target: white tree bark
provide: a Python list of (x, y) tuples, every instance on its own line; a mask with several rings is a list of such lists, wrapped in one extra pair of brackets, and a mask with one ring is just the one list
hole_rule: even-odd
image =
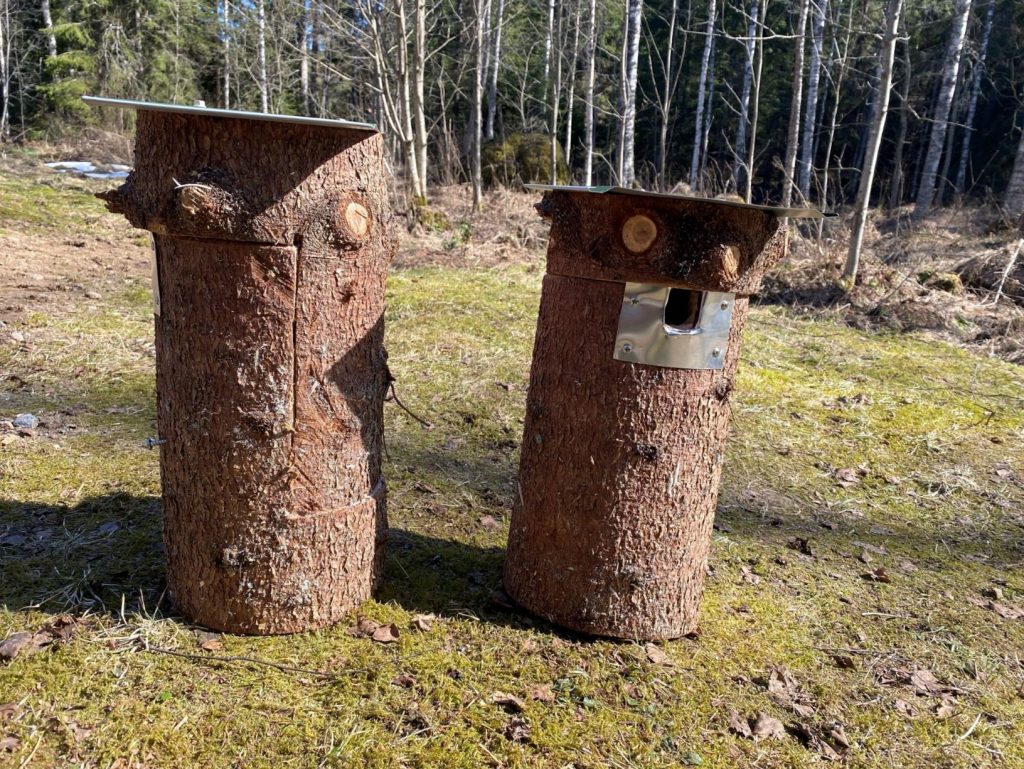
[(579, 42), (582, 8), (582, 0), (575, 0), (575, 6), (573, 34), (573, 38), (568, 75), (568, 87), (566, 105), (566, 119), (564, 149), (564, 161), (570, 175), (572, 171), (572, 153), (573, 109), (575, 96), (576, 78), (579, 54)]
[(759, 121), (760, 94), (764, 59), (764, 37), (765, 25), (764, 20), (767, 14), (768, 0), (760, 0), (760, 8), (755, 55), (755, 64), (752, 88), (752, 112), (749, 131), (750, 132), (749, 147), (747, 151), (747, 165), (746, 182), (744, 198), (748, 204), (752, 202), (752, 189), (756, 156), (757, 136)]
[(595, 116), (594, 99), (596, 68), (596, 19), (597, 13), (596, 0), (589, 0), (589, 24), (587, 40), (587, 70), (585, 92), (584, 123), (584, 186), (591, 186), (593, 181), (594, 120)]
[(223, 60), (223, 109), (230, 109), (231, 105), (231, 61), (230, 57), (231, 43), (230, 0), (222, 0), (223, 4), (222, 54)]
[(50, 0), (41, 0), (41, 13), (44, 26), (43, 30), (47, 45), (47, 52), (49, 57), (53, 57), (57, 55), (57, 45), (54, 33), (50, 4)]
[(966, 173), (969, 157), (978, 100), (984, 75), (988, 49), (993, 23), (995, 7), (995, 0), (989, 0), (986, 15), (981, 41), (971, 83), (967, 116), (965, 122), (965, 129), (954, 187), (956, 195), (961, 195), (964, 190), (966, 179)]
[(821, 62), (824, 38), (825, 23), (828, 12), (829, 0), (811, 0), (815, 3), (811, 37), (812, 44), (809, 70), (807, 78), (807, 93), (800, 155), (799, 188), (804, 199), (809, 200), (814, 158), (814, 139), (818, 109), (819, 82), (821, 70)]
[(715, 21), (717, 14), (717, 0), (709, 0), (708, 7), (708, 17), (705, 29), (705, 37), (699, 81), (695, 119), (695, 134), (690, 166), (689, 183), (692, 188), (696, 189), (698, 185), (698, 180), (704, 143), (705, 115), (705, 102), (709, 73), (709, 69), (715, 29)]
[(311, 115), (310, 72), (309, 49), (309, 11), (308, 0), (299, 0), (300, 4), (297, 23), (297, 44), (299, 48), (300, 64), (300, 91), (302, 102), (303, 115)]
[[(502, 26), (504, 14), (505, 0), (498, 0), (496, 15), (496, 21), (494, 26), (492, 52), (490, 58), (490, 74), (487, 98), (486, 136), (488, 140), (493, 139), (495, 134), (494, 130), (497, 105), (497, 94), (501, 56)], [(418, 3), (424, 0), (417, 0)]]
[(931, 209), (935, 199), (938, 174), (956, 88), (969, 18), (973, 0), (956, 0), (952, 29), (946, 50), (942, 78), (932, 122), (929, 142), (917, 195), (914, 218), (919, 219), (925, 216)]
[(758, 14), (761, 0), (752, 0), (749, 7), (745, 49), (744, 72), (739, 108), (739, 121), (734, 145), (735, 163), (733, 171), (733, 180), (735, 188), (739, 191), (746, 175), (749, 171), (749, 157), (747, 153), (747, 135), (750, 121), (749, 116), (751, 91), (754, 71), (755, 37), (758, 27)]
[(10, 0), (0, 0), (0, 142), (5, 142), (9, 137), (9, 129), (11, 110), (11, 86), (12, 78), (11, 43), (12, 33)]
[(796, 160), (800, 135), (801, 110), (803, 83), (803, 73), (805, 54), (805, 39), (810, 0), (799, 0), (800, 4), (799, 15), (795, 43), (794, 69), (792, 79), (792, 91), (784, 170), (782, 205), (788, 208), (792, 203), (793, 190), (795, 182)]
[(414, 136), (414, 149), (417, 183), (414, 193), (418, 204), (425, 205), (428, 198), (428, 155), (427, 151), (428, 139), (425, 111), (425, 81), (427, 12), (425, 0), (415, 0), (414, 19), (414, 38), (412, 72), (413, 79), (412, 88), (412, 104)]
[(556, 25), (552, 33), (553, 42), (557, 44), (559, 50), (552, 49), (552, 66), (553, 74), (551, 87), (549, 93), (549, 140), (550, 184), (557, 185), (558, 177), (557, 151), (558, 147), (558, 127), (561, 91), (562, 87), (562, 71), (563, 58), (561, 50), (562, 38), (563, 17), (562, 5), (560, 5)]
[(659, 110), (661, 119), (660, 124), (658, 154), (658, 187), (663, 190), (668, 188), (667, 169), (668, 134), (671, 117), (671, 107), (676, 83), (674, 63), (675, 33), (677, 24), (678, 6), (678, 0), (672, 0), (669, 21), (666, 53), (664, 59), (662, 89), (661, 87)]
[(483, 92), (485, 59), (486, 31), (489, 18), (489, 0), (476, 0), (476, 17), (475, 40), (476, 65), (474, 69), (473, 102), (473, 132), (471, 165), (472, 169), (472, 207), (474, 212), (479, 211), (482, 200), (481, 148), (483, 132)]
[(623, 60), (624, 64), (624, 74), (622, 86), (623, 108), (621, 138), (621, 171), (619, 184), (630, 188), (635, 182), (635, 136), (636, 98), (639, 56), (640, 29), (643, 6), (642, 0), (627, 0), (625, 48)]
[(260, 99), (261, 112), (269, 113), (269, 94), (266, 51), (266, 23), (265, 4), (264, 0), (257, 0), (257, 77)]
[(878, 156), (887, 118), (893, 79), (893, 69), (900, 17), (903, 0), (887, 0), (884, 37), (879, 55), (878, 91), (874, 106), (867, 147), (861, 173), (850, 244), (843, 276), (849, 287), (853, 286), (858, 271), (864, 231)]
[(1016, 219), (1024, 213), (1024, 131), (1022, 131), (1011, 176), (1004, 198), (1004, 204), (1011, 216)]

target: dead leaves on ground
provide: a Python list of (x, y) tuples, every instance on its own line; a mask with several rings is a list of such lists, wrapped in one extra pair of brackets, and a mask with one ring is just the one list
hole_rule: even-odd
[(386, 624), (379, 623), (364, 616), (360, 616), (356, 625), (348, 629), (348, 634), (355, 638), (369, 638), (378, 643), (384, 644), (397, 643), (400, 633), (398, 626), (394, 623)]
[(48, 648), (52, 648), (68, 642), (74, 637), (82, 620), (68, 615), (59, 615), (37, 631), (23, 631), (14, 633), (10, 635), (0, 643), (0, 660), (11, 662), (18, 657), (26, 657)]

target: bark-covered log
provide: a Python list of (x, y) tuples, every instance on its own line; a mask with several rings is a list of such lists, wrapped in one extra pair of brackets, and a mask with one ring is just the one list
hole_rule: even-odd
[[(786, 254), (786, 233), (772, 213), (707, 203), (553, 191), (540, 207), (553, 218), (535, 346), (522, 448), (519, 499), (514, 503), (504, 578), (505, 590), (522, 606), (558, 624), (587, 633), (634, 639), (673, 638), (694, 631), (703, 585), (730, 413), (730, 402), (749, 293), (757, 289), (764, 272)], [(722, 369), (678, 369), (613, 360), (625, 280), (737, 293)], [(655, 223), (656, 233), (652, 241), (638, 216)]]
[(110, 207), (154, 234), (158, 274), (159, 310), (156, 320), (158, 409), (168, 582), (174, 605), (199, 623), (226, 631), (263, 634), (292, 632), (329, 625), (368, 597), (380, 578), (386, 528), (385, 489), (381, 468), (383, 402), (389, 382), (383, 339), (383, 309), (386, 272), (396, 247), (383, 168), (384, 145), (380, 134), (350, 129), (143, 111), (138, 116), (135, 169), (123, 187), (106, 196)]

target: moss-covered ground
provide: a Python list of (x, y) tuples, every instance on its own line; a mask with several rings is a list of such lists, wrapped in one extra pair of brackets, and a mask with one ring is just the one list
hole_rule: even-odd
[[(0, 767), (664, 767), (803, 767), (836, 758), (850, 767), (1024, 767), (1024, 666), (1024, 529), (1024, 369), (920, 338), (862, 332), (764, 307), (753, 312), (745, 340), (700, 634), (653, 648), (574, 636), (494, 604), (514, 484), (539, 288), (539, 270), (521, 266), (488, 271), (428, 268), (395, 271), (389, 287), (388, 345), (402, 403), (434, 426), (427, 430), (393, 404), (387, 406), (391, 535), (385, 588), (360, 614), (399, 626), (399, 642), (385, 645), (348, 634), (347, 626), (285, 638), (202, 637), (169, 606), (164, 594), (157, 453), (142, 446), (154, 432), (154, 379), (147, 275), (129, 274), (122, 290), (71, 311), (29, 310), (0, 330), (0, 421), (29, 410), (43, 421), (31, 437), (0, 432), (0, 636), (42, 628), (64, 613), (78, 620), (70, 640), (0, 665)], [(762, 713), (778, 718), (789, 731), (757, 741), (740, 734), (739, 720)], [(86, 221), (96, 208), (83, 192), (61, 190), (60, 215)], [(16, 183), (3, 177), (5, 227), (43, 227), (34, 216), (12, 215), (6, 191)], [(518, 705), (492, 702), (497, 691), (519, 697)], [(437, 619), (416, 630), (411, 620), (429, 612)]]

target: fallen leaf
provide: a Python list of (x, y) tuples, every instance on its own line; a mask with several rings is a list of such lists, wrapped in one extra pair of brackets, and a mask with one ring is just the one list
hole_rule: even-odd
[(1002, 600), (1004, 596), (1003, 591), (999, 586), (990, 588), (986, 588), (981, 591), (982, 595), (997, 601)]
[(490, 594), (489, 599), (491, 606), (505, 610), (515, 610), (515, 604), (505, 591), (501, 588), (497, 588)]
[(40, 647), (34, 641), (36, 634), (29, 631), (23, 631), (10, 634), (0, 645), (0, 659), (5, 660), (13, 660), (20, 654), (26, 656), (38, 651)]
[(848, 488), (859, 483), (861, 479), (861, 475), (856, 468), (842, 468), (834, 471), (833, 475), (838, 485), (844, 488)]
[(955, 713), (955, 709), (956, 701), (950, 697), (944, 697), (935, 710), (936, 717), (943, 719), (952, 717)]
[(795, 737), (805, 747), (818, 753), (825, 759), (831, 761), (837, 761), (842, 759), (841, 754), (827, 742), (821, 735), (811, 728), (804, 724), (800, 723), (794, 723), (786, 727), (787, 731)]
[(851, 746), (845, 732), (844, 727), (840, 724), (837, 723), (832, 726), (827, 735), (834, 745), (836, 745), (843, 749), (847, 749)]
[(644, 648), (648, 660), (654, 664), (659, 665), (672, 666), (674, 663), (671, 657), (660, 647), (653, 643), (647, 643)]
[(381, 624), (361, 615), (357, 620), (357, 624), (355, 626), (348, 628), (347, 632), (350, 636), (359, 638), (362, 637), (371, 637), (376, 630), (380, 627)]
[(995, 601), (987, 601), (987, 608), (992, 610), (1005, 619), (1016, 620), (1024, 618), (1024, 611), (1015, 607), (1006, 605)]
[(858, 667), (855, 660), (851, 655), (837, 654), (832, 655), (832, 659), (838, 668), (845, 669), (854, 670)]
[(741, 567), (741, 579), (742, 581), (752, 585), (758, 585), (761, 581), (761, 577), (757, 575), (748, 567), (745, 565)]
[(507, 724), (504, 731), (504, 736), (512, 742), (521, 743), (529, 742), (531, 730), (528, 722), (523, 717), (515, 716)]
[(223, 649), (223, 643), (219, 634), (205, 631), (197, 631), (196, 635), (199, 648), (205, 651), (218, 651)]
[(0, 752), (14, 752), (20, 746), (21, 742), (18, 738), (11, 736), (0, 739)]
[(865, 564), (870, 564), (873, 560), (872, 556), (869, 554), (867, 550), (861, 550), (860, 554), (857, 556), (857, 560)]
[(916, 709), (909, 703), (901, 699), (896, 699), (894, 702), (894, 708), (899, 712), (909, 718), (915, 717), (917, 713)]
[(915, 563), (911, 561), (906, 559), (902, 559), (899, 563), (899, 567), (901, 571), (908, 573), (916, 572), (918, 568)]
[(884, 567), (880, 567), (865, 574), (861, 575), (863, 579), (870, 581), (888, 584), (892, 581), (890, 576)]
[(937, 695), (942, 694), (948, 691), (949, 687), (941, 682), (932, 672), (926, 669), (917, 669), (910, 674), (908, 682), (915, 690), (916, 694), (927, 695)]
[(0, 704), (0, 723), (1, 723), (13, 720), (20, 713), (20, 708), (18, 704), (14, 702), (9, 702), (11, 703)]
[(756, 717), (751, 729), (754, 742), (759, 742), (768, 739), (777, 739), (785, 736), (785, 727), (781, 721), (765, 713), (761, 712)]
[(392, 623), (387, 625), (381, 625), (373, 631), (370, 637), (376, 642), (384, 644), (394, 643), (398, 641), (399, 637), (399, 630), (396, 624)]
[(728, 723), (730, 729), (740, 736), (749, 739), (754, 738), (747, 719), (733, 709), (730, 713)]
[(499, 691), (496, 691), (491, 695), (490, 702), (504, 708), (507, 712), (517, 713), (522, 712), (525, 708), (523, 701), (517, 697), (511, 694)]
[(812, 549), (811, 542), (809, 539), (798, 537), (792, 537), (787, 543), (787, 547), (808, 556), (813, 556), (814, 554)]
[(527, 694), (529, 700), (547, 703), (555, 701), (556, 695), (553, 688), (550, 684), (540, 684), (532, 686), (528, 689)]
[(412, 674), (406, 673), (401, 673), (394, 677), (391, 682), (394, 685), (406, 688), (410, 688), (414, 687), (418, 680)]
[(414, 629), (423, 632), (427, 632), (431, 630), (436, 617), (433, 613), (428, 614), (418, 614), (413, 617), (411, 621), (411, 624)]

